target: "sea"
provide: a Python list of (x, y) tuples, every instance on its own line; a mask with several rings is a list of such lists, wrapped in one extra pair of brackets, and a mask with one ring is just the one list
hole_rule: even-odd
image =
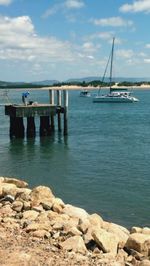
[[(51, 188), (56, 197), (60, 198), (67, 204), (71, 204), (84, 209), (91, 214), (96, 213), (100, 215), (105, 221), (116, 223), (129, 228), (133, 226), (150, 226), (150, 90), (134, 90), (133, 95), (139, 99), (139, 102), (133, 103), (92, 103), (92, 97), (79, 97), (79, 91), (69, 91), (68, 128), (68, 136), (64, 137), (62, 133), (58, 133), (56, 122), (54, 135), (48, 137), (40, 138), (39, 133), (39, 118), (35, 117), (36, 127), (36, 138), (32, 139), (16, 139), (10, 140), (9, 135), (9, 117), (5, 115), (5, 109), (3, 104), (21, 104), (22, 90), (18, 89), (0, 90), (0, 176), (14, 177), (27, 181), (31, 188), (41, 185), (48, 186)], [(48, 91), (32, 90), (29, 97), (33, 102), (44, 103), (48, 103), (49, 99)], [(24, 122), (26, 127), (26, 118)]]

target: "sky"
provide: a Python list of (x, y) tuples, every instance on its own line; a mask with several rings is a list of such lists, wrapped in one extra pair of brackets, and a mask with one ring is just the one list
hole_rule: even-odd
[(55, 80), (64, 81), (71, 78), (79, 78), (95, 76), (99, 77), (103, 75), (110, 52), (113, 37), (115, 37), (114, 62), (114, 75), (117, 77), (150, 77), (150, 0), (0, 0), (0, 80), (11, 81), (24, 81), (28, 82), (32, 81), (51, 80)]

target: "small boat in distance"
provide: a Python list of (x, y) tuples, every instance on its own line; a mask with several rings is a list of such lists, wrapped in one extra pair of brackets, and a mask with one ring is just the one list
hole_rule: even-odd
[(107, 68), (109, 64), (109, 60), (110, 62), (110, 76), (109, 89), (109, 93), (105, 95), (101, 95), (100, 93), (101, 87), (99, 90), (97, 94), (93, 99), (93, 102), (96, 103), (129, 103), (136, 102), (140, 101), (136, 98), (132, 96), (131, 97), (131, 92), (129, 92), (125, 90), (121, 91), (119, 89), (115, 90), (117, 89), (112, 88), (112, 74), (113, 64), (114, 48), (114, 44), (115, 38), (113, 38), (111, 53), (108, 60), (103, 77), (102, 81), (103, 83), (106, 74)]
[(80, 97), (91, 97), (91, 95), (90, 91), (86, 90), (82, 90), (80, 93)]

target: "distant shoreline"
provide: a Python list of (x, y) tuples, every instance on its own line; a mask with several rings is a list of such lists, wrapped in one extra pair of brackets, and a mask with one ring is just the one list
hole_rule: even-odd
[[(73, 85), (64, 85), (62, 86), (58, 86), (42, 87), (37, 87), (19, 88), (8, 88), (10, 87), (1, 88), (0, 90), (20, 90), (18, 91), (26, 90), (24, 91), (31, 90), (29, 91), (36, 90), (66, 90), (70, 91), (77, 90), (90, 90), (88, 91), (95, 90), (104, 89), (109, 89), (109, 87), (97, 87), (89, 86), (85, 87)], [(136, 90), (150, 90), (150, 85), (147, 85), (143, 84), (139, 86), (118, 86), (116, 85), (112, 86), (112, 89), (121, 90), (121, 89)]]
[[(67, 91), (72, 90), (70, 91), (75, 90), (99, 90), (100, 88), (100, 87), (96, 87), (90, 86), (86, 87), (76, 86), (72, 86), (74, 85), (70, 86), (64, 85), (65, 86), (61, 86), (47, 87), (38, 88), (41, 90), (69, 90)], [(114, 89), (119, 89), (117, 90), (123, 89), (135, 90), (137, 89), (142, 90), (146, 89), (144, 90), (150, 90), (150, 85), (148, 86), (149, 85), (134, 86), (130, 87), (132, 86), (115, 86), (117, 85), (111, 87)], [(101, 87), (102, 90), (103, 89), (109, 89), (109, 87)]]

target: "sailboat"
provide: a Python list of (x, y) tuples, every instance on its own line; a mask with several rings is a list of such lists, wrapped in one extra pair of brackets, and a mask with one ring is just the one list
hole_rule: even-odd
[(113, 66), (114, 48), (115, 38), (113, 38), (112, 45), (111, 54), (108, 60), (104, 74), (102, 81), (103, 83), (107, 69), (110, 60), (110, 78), (109, 89), (109, 93), (105, 95), (101, 95), (100, 92), (101, 89), (100, 88), (97, 94), (93, 99), (93, 102), (96, 103), (129, 103), (136, 102), (140, 101), (136, 98), (132, 96), (131, 97), (131, 92), (129, 92), (125, 90), (114, 90), (114, 88), (112, 88), (112, 76)]

